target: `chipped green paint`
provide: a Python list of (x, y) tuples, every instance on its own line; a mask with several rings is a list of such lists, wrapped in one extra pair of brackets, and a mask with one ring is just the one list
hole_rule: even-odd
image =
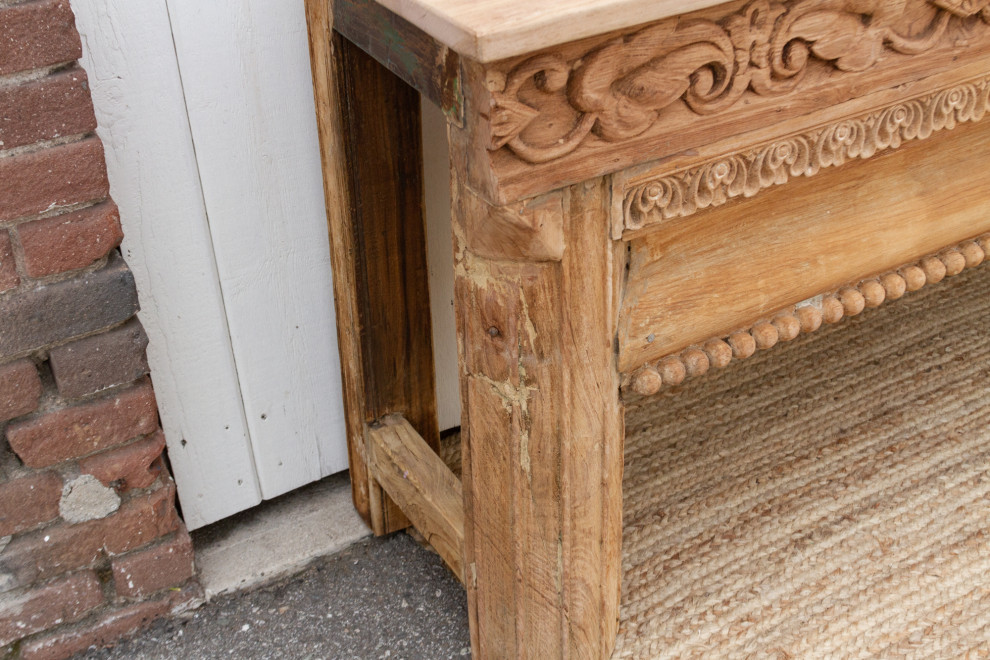
[(413, 73), (420, 65), (418, 59), (405, 44), (405, 38), (401, 32), (397, 30), (392, 21), (388, 21), (380, 27), (386, 47), (387, 59), (384, 64), (394, 71), (394, 64), (398, 65), (401, 71)]
[(452, 76), (446, 80), (444, 92), (444, 102), (442, 110), (448, 121), (455, 123), (458, 127), (463, 127), (464, 117), (464, 101), (463, 90), (461, 84), (461, 74), (459, 65), (457, 72)]
[(436, 41), (424, 32), (404, 19), (371, 0), (337, 0), (334, 4), (334, 29), (441, 108), (447, 120), (463, 126), (464, 97), (461, 79), (462, 74), (459, 55)]

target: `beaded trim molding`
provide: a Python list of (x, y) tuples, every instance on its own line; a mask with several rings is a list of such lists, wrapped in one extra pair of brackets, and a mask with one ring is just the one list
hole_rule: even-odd
[(734, 359), (746, 359), (759, 350), (767, 350), (782, 341), (790, 341), (801, 334), (815, 331), (824, 323), (835, 324), (847, 316), (855, 316), (865, 309), (878, 307), (886, 300), (897, 300), (907, 292), (914, 291), (981, 264), (990, 252), (990, 234), (985, 234), (874, 278), (866, 279), (777, 312), (771, 317), (757, 322), (748, 328), (710, 339), (702, 345), (688, 347), (679, 353), (648, 363), (623, 377), (622, 388), (624, 393), (645, 396), (656, 394), (664, 387), (678, 385), (688, 378), (704, 375), (712, 367), (725, 367)]

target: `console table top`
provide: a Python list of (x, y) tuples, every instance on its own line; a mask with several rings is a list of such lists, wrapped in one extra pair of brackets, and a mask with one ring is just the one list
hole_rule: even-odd
[(578, 39), (649, 22), (722, 4), (725, 0), (400, 0), (376, 0), (383, 6), (415, 25), (438, 41), (460, 54), (484, 63), (516, 56)]

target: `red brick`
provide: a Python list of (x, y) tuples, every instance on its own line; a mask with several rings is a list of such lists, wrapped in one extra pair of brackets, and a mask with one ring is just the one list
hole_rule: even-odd
[(117, 206), (110, 201), (72, 213), (50, 217), (22, 224), (17, 227), (23, 249), (26, 274), (31, 277), (40, 277), (84, 267), (105, 256), (120, 244), (123, 237)]
[(0, 10), (0, 75), (76, 60), (82, 55), (80, 38), (75, 28), (74, 19), (68, 0), (47, 0), (39, 2), (29, 2)]
[(103, 550), (105, 534), (103, 519), (74, 525), (65, 523), (18, 535), (6, 547), (0, 555), (0, 592), (16, 588), (54, 577), (66, 572), (92, 566), (104, 557)]
[(11, 423), (7, 430), (8, 443), (27, 466), (44, 467), (67, 459), (80, 457), (127, 442), (133, 438), (154, 432), (158, 427), (158, 417), (154, 395), (150, 381), (146, 379), (137, 386), (94, 401), (55, 411), (35, 418)]
[(69, 623), (80, 619), (103, 602), (103, 596), (100, 584), (94, 573), (88, 571), (61, 579), (12, 599), (5, 600), (0, 606), (0, 646), (63, 623)]
[(170, 601), (165, 597), (128, 606), (99, 617), (96, 622), (76, 627), (71, 630), (57, 633), (30, 640), (21, 646), (20, 660), (62, 660), (91, 647), (100, 648), (111, 646), (120, 639), (145, 628), (153, 621), (166, 615), (170, 609)]
[(59, 515), (59, 503), (63, 484), (61, 478), (55, 473), (47, 471), (39, 474), (33, 474), (0, 484), (0, 536), (8, 536), (53, 519)]
[(36, 214), (61, 206), (105, 199), (109, 193), (103, 147), (98, 137), (90, 137), (79, 142), (48, 148), (0, 159), (0, 221), (13, 219)]
[(113, 572), (117, 596), (128, 598), (143, 598), (164, 588), (177, 586), (187, 582), (194, 574), (193, 551), (190, 536), (182, 529), (174, 538), (164, 543), (113, 559)]
[(4, 230), (0, 230), (0, 293), (9, 290), (18, 286), (20, 281), (12, 248), (11, 238), (8, 232)]
[(73, 398), (92, 393), (113, 386), (131, 382), (148, 373), (149, 369), (145, 353), (148, 342), (147, 336), (137, 318), (133, 319), (114, 329), (60, 346), (50, 351), (50, 364), (60, 394), (66, 398)]
[(154, 435), (115, 449), (99, 453), (80, 461), (80, 471), (91, 474), (107, 486), (115, 487), (121, 492), (136, 488), (147, 488), (157, 479), (160, 469), (156, 463), (165, 446), (165, 438), (162, 432), (158, 431)]
[(66, 630), (62, 629), (52, 634), (38, 636), (21, 644), (19, 660), (60, 660), (90, 648), (99, 649), (109, 647), (143, 629), (156, 619), (167, 615), (185, 611), (202, 603), (203, 595), (200, 586), (193, 582), (186, 585), (181, 590), (173, 591), (157, 598), (121, 608), (82, 622)]
[(136, 495), (123, 504), (118, 512), (102, 521), (106, 528), (104, 543), (105, 550), (112, 555), (119, 555), (144, 546), (180, 528), (181, 524), (175, 506), (175, 486), (170, 480), (167, 485), (148, 493)]
[(21, 289), (0, 298), (0, 358), (14, 356), (115, 326), (131, 318), (139, 308), (133, 275), (115, 250), (110, 254), (105, 267), (51, 284), (38, 283), (30, 289)]
[(27, 359), (23, 359), (0, 366), (0, 423), (31, 412), (37, 408), (42, 389), (40, 378), (33, 362)]
[(96, 121), (85, 72), (81, 68), (73, 67), (42, 79), (23, 84), (0, 87), (0, 116), (3, 120), (0, 124), (0, 151), (60, 137), (90, 133), (96, 129)]
[(73, 630), (32, 640), (21, 646), (20, 660), (61, 660), (92, 647), (101, 648), (111, 646), (117, 641), (147, 627), (152, 622), (168, 613), (170, 602), (166, 599), (159, 599), (130, 606), (101, 617), (96, 623), (77, 628)]
[(92, 566), (102, 560), (105, 553), (120, 555), (147, 545), (182, 528), (174, 504), (175, 494), (174, 487), (171, 483), (149, 493), (143, 493), (124, 501), (117, 512), (105, 518), (78, 524), (61, 524), (18, 535), (0, 553), (0, 593), (75, 570)]

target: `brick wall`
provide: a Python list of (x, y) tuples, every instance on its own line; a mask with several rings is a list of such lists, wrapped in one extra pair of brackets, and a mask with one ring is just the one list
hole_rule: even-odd
[(164, 442), (145, 355), (147, 338), (136, 316), (138, 301), (133, 277), (118, 250), (122, 235), (117, 208), (110, 199), (102, 144), (94, 132), (96, 125), (85, 73), (76, 63), (82, 48), (68, 0), (0, 0), (0, 658), (61, 658), (94, 644), (105, 644), (159, 616), (196, 604), (201, 594), (195, 581), (190, 539), (175, 509), (175, 487), (163, 464)]

